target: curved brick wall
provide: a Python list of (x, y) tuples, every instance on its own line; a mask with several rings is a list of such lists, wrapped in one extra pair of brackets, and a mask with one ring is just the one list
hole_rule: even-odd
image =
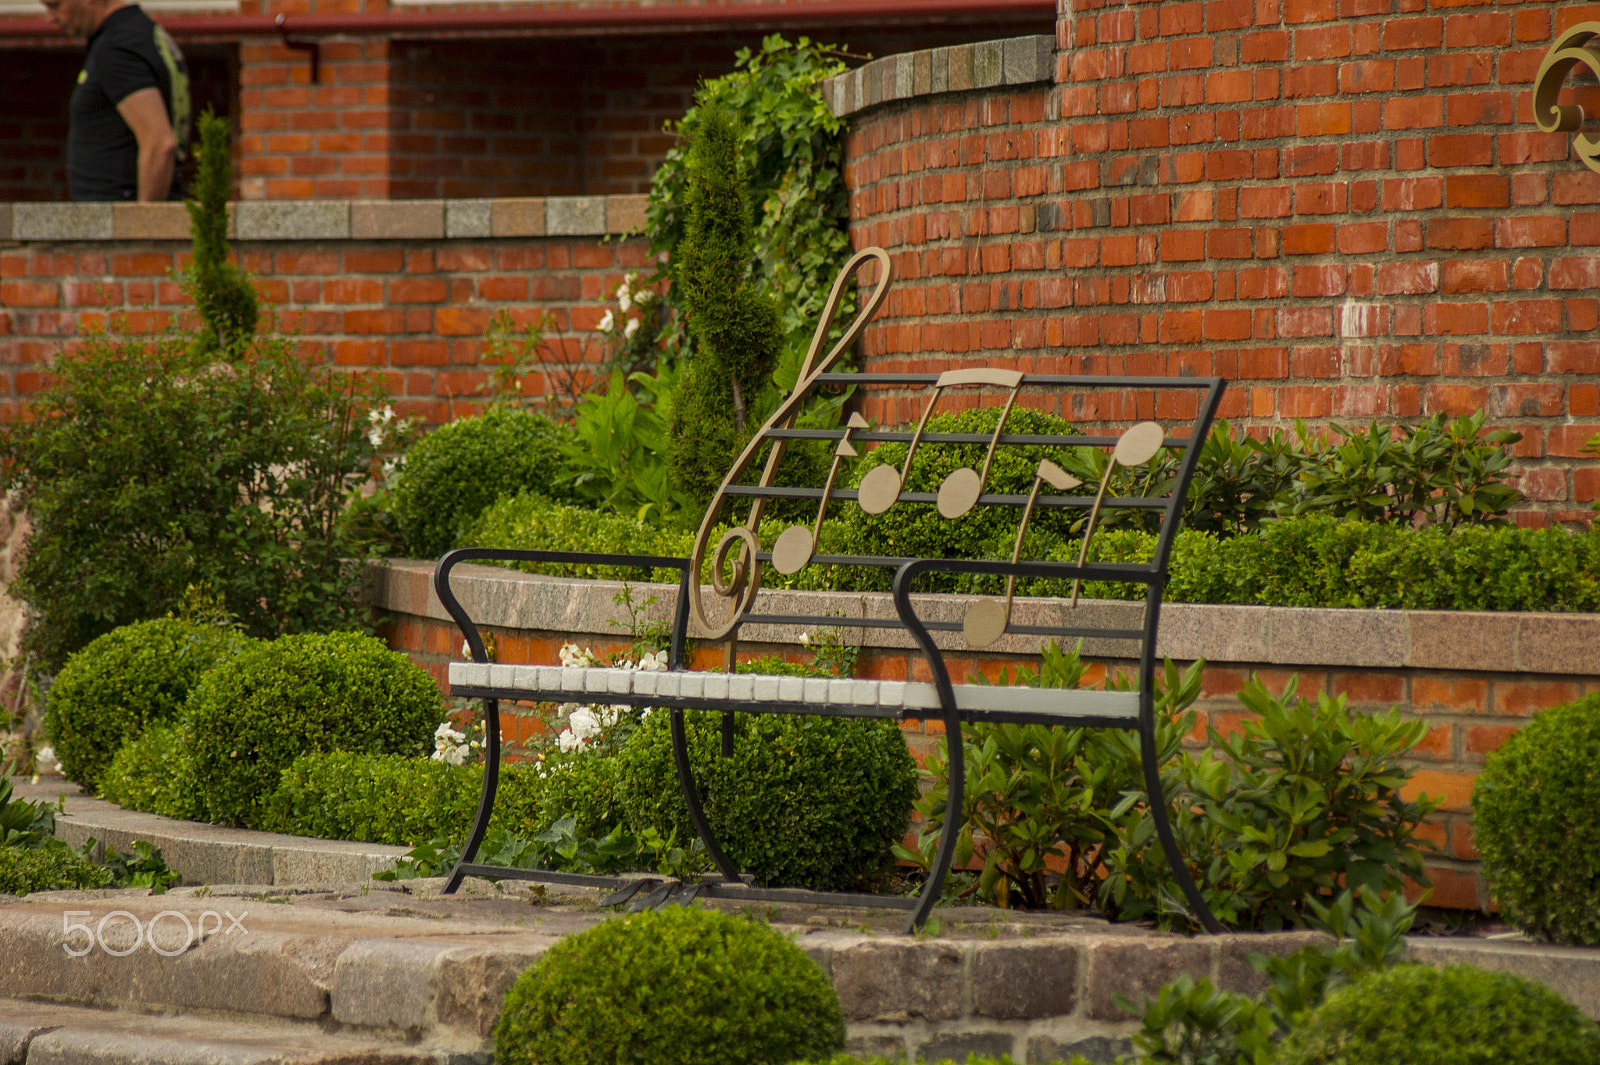
[[(1258, 428), (1488, 410), (1494, 423), (1519, 429), (1522, 489), (1538, 504), (1530, 522), (1579, 517), (1600, 493), (1600, 469), (1577, 451), (1600, 427), (1600, 259), (1600, 177), (1570, 157), (1566, 134), (1542, 134), (1532, 122), (1531, 82), (1554, 36), (1572, 23), (1600, 18), (1600, 8), (1537, 3), (1459, 5), (1452, 0), (1221, 0), (1151, 3), (1062, 0), (1053, 83), (940, 93), (916, 88), (915, 56), (882, 61), (856, 79), (868, 96), (844, 101), (852, 119), (849, 172), (854, 240), (890, 249), (901, 281), (865, 344), (871, 368), (891, 371), (984, 361), (1052, 372), (1217, 374), (1231, 380), (1225, 415)], [(1079, 418), (1128, 418), (1133, 410), (1071, 411)], [(902, 421), (919, 404), (908, 396), (903, 410), (875, 412)]]

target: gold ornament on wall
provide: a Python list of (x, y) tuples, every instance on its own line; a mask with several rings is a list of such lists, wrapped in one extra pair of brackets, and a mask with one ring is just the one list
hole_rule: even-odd
[[(1571, 132), (1581, 130), (1585, 117), (1585, 108), (1574, 104), (1564, 105), (1558, 103), (1558, 96), (1570, 72), (1580, 64), (1600, 79), (1600, 55), (1590, 48), (1591, 42), (1600, 37), (1600, 22), (1587, 22), (1572, 27), (1558, 38), (1542, 62), (1534, 82), (1534, 115), (1539, 128), (1546, 132)], [(1580, 132), (1572, 139), (1578, 155), (1589, 169), (1600, 172), (1600, 138)]]

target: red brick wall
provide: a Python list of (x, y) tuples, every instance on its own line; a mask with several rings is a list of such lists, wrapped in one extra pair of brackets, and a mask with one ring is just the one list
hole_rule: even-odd
[(1232, 382), (1223, 415), (1259, 429), (1488, 410), (1493, 422), (1521, 431), (1522, 487), (1550, 518), (1576, 518), (1600, 492), (1600, 474), (1576, 456), (1586, 438), (1600, 432), (1600, 260), (1600, 177), (1570, 158), (1566, 135), (1541, 134), (1532, 123), (1530, 81), (1555, 34), (1600, 8), (1540, 3), (1449, 5), (1417, 0), (1217, 0), (1152, 4), (1074, 0), (1058, 26), (1058, 84), (1049, 90), (921, 98), (858, 114), (850, 140), (853, 237), (892, 251), (901, 280), (884, 320), (867, 332), (868, 363), (880, 371), (988, 359), (1053, 372), (1219, 374)]
[[(306, 354), (341, 368), (378, 370), (397, 395), (396, 409), (438, 423), (471, 411), (481, 400), (488, 373), (480, 361), (484, 334), (495, 311), (506, 310), (518, 326), (552, 312), (572, 354), (599, 317), (596, 305), (613, 291), (628, 270), (650, 270), (645, 243), (639, 239), (601, 244), (591, 237), (466, 241), (343, 241), (238, 244), (241, 265), (257, 274), (260, 291), (276, 309), (279, 329), (296, 334)], [(0, 416), (40, 384), (43, 366), (82, 329), (103, 325), (134, 334), (158, 331), (191, 308), (173, 274), (188, 264), (187, 245), (175, 242), (30, 245), (0, 250)], [(529, 393), (542, 394), (543, 380), (525, 380)]]

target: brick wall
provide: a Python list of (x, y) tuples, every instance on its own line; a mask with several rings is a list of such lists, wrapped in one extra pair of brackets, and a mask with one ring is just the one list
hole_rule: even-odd
[(1600, 264), (1600, 177), (1570, 158), (1566, 135), (1540, 133), (1531, 121), (1531, 80), (1554, 35), (1600, 8), (1544, 3), (1453, 5), (1416, 0), (1229, 0), (1160, 4), (1064, 0), (1054, 87), (896, 99), (855, 113), (849, 149), (854, 240), (891, 249), (901, 281), (883, 320), (867, 331), (868, 364), (878, 371), (985, 360), (1048, 372), (1219, 374), (1232, 382), (1223, 415), (1259, 429), (1488, 410), (1493, 422), (1522, 432), (1520, 482), (1544, 520), (1577, 518), (1600, 493), (1600, 472), (1576, 457), (1585, 439), (1600, 431)]

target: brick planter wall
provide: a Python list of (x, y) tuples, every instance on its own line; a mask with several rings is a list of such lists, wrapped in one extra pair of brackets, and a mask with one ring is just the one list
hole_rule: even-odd
[[(1545, 521), (1571, 519), (1600, 494), (1600, 469), (1575, 457), (1586, 438), (1600, 432), (1600, 259), (1600, 177), (1569, 156), (1568, 134), (1542, 134), (1532, 122), (1531, 82), (1544, 54), (1562, 28), (1600, 16), (1600, 7), (1546, 3), (1427, 4), (1422, 0), (1227, 0), (1151, 3), (1062, 0), (1053, 85), (941, 93), (936, 54), (890, 56), (834, 84), (834, 110), (851, 116), (848, 166), (854, 242), (889, 248), (901, 279), (884, 316), (865, 334), (869, 368), (889, 372), (985, 362), (1046, 372), (1221, 375), (1232, 382), (1223, 415), (1258, 429), (1488, 411), (1492, 423), (1520, 430), (1521, 483)], [(1075, 420), (1122, 420), (1130, 412), (1072, 409)], [(910, 398), (883, 417), (901, 422), (919, 402)]]
[[(1344, 610), (1168, 604), (1163, 613), (1159, 652), (1181, 662), (1206, 659), (1196, 741), (1203, 741), (1206, 723), (1227, 731), (1244, 713), (1235, 695), (1252, 672), (1277, 693), (1297, 674), (1300, 695), (1345, 695), (1352, 706), (1374, 713), (1398, 706), (1403, 715), (1427, 720), (1430, 731), (1414, 753), (1412, 790), (1445, 798), (1425, 834), (1439, 849), (1429, 863), (1434, 905), (1470, 909), (1488, 907), (1488, 892), (1478, 872), (1470, 809), (1471, 788), (1485, 757), (1537, 711), (1600, 690), (1600, 616), (1581, 614), (1522, 614)], [(611, 582), (554, 580), (481, 567), (457, 569), (456, 588), (465, 608), (496, 637), (501, 662), (555, 664), (558, 645), (572, 640), (602, 653), (626, 648), (617, 626), (628, 619), (611, 601), (620, 585)], [(428, 669), (444, 689), (447, 662), (461, 655), (462, 637), (431, 592), (431, 562), (393, 561), (378, 569), (374, 602), (395, 618), (386, 630), (390, 643)], [(928, 680), (925, 662), (902, 634), (872, 630), (865, 635), (858, 675), (895, 680)], [(1010, 637), (997, 653), (978, 655), (952, 644), (946, 658), (956, 680), (980, 670), (992, 679), (1004, 665), (1027, 661), (1032, 646)], [(754, 628), (741, 643), (743, 657), (773, 652), (794, 660), (809, 661), (795, 630)], [(769, 597), (830, 595), (827, 611), (842, 616), (893, 614), (885, 596), (844, 593), (762, 593)], [(935, 746), (943, 726), (930, 721), (905, 725), (907, 742), (920, 763)], [(658, 596), (649, 616), (669, 619), (675, 587), (636, 588), (636, 600)], [(535, 731), (537, 717), (508, 716), (503, 737), (512, 747)], [(1108, 669), (1132, 671), (1134, 663), (1099, 657), (1085, 649), (1095, 663), (1085, 683), (1098, 683)], [(720, 669), (723, 649), (720, 644), (698, 650), (694, 669)], [(1017, 616), (1048, 608), (1044, 600), (1018, 600)], [(763, 604), (762, 612), (811, 613), (816, 605), (790, 610)], [(960, 597), (949, 597), (950, 620), (958, 620)], [(1136, 611), (1131, 604), (1102, 604), (1095, 609)]]

